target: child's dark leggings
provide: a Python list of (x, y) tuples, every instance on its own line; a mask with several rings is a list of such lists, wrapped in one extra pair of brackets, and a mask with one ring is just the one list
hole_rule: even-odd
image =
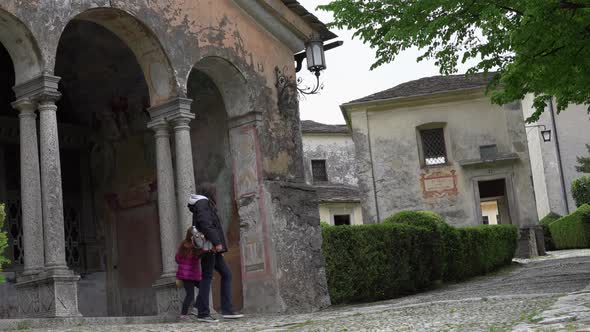
[(195, 287), (197, 288), (199, 287), (199, 283), (198, 281), (190, 280), (182, 280), (186, 295), (184, 300), (183, 302), (181, 314), (183, 315), (187, 315), (188, 314), (188, 310), (192, 302), (194, 301), (195, 297)]

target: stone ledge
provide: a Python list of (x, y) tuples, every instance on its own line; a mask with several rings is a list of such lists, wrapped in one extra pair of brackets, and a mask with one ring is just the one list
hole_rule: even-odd
[(62, 318), (41, 318), (19, 319), (0, 319), (0, 331), (11, 330), (24, 330), (29, 329), (52, 328), (72, 327), (84, 325), (110, 325), (133, 324), (144, 324), (167, 323), (176, 322), (178, 317), (150, 316), (143, 316), (139, 317), (135, 317), (84, 317)]

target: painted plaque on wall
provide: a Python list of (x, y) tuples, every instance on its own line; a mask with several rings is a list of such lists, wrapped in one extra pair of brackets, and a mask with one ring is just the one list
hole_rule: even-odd
[(421, 187), (424, 198), (435, 198), (449, 196), (454, 196), (458, 194), (456, 170), (451, 170), (450, 172), (442, 171), (436, 171), (432, 173), (428, 174), (421, 174)]

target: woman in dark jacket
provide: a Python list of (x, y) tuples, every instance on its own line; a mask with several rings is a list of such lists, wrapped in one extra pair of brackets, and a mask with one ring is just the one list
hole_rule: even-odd
[(223, 253), (227, 252), (226, 240), (216, 206), (216, 188), (211, 183), (202, 183), (197, 190), (197, 195), (191, 194), (188, 206), (193, 214), (193, 225), (213, 244), (214, 248), (211, 252), (201, 255), (201, 261), (202, 277), (196, 302), (196, 306), (198, 310), (197, 320), (207, 322), (218, 322), (210, 315), (209, 304), (209, 299), (213, 270), (215, 270), (221, 275), (221, 298), (222, 314), (223, 318), (230, 319), (240, 318), (244, 316), (233, 311), (231, 295), (231, 272), (223, 257)]

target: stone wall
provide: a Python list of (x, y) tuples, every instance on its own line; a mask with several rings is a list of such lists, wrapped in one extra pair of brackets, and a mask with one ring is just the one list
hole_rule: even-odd
[(358, 182), (355, 171), (355, 148), (354, 143), (350, 134), (319, 134), (303, 133), (303, 148), (304, 156), (305, 178), (307, 184), (313, 184), (313, 179), (311, 167), (311, 161), (317, 159), (326, 160), (326, 170), (329, 183), (351, 185), (356, 186)]

